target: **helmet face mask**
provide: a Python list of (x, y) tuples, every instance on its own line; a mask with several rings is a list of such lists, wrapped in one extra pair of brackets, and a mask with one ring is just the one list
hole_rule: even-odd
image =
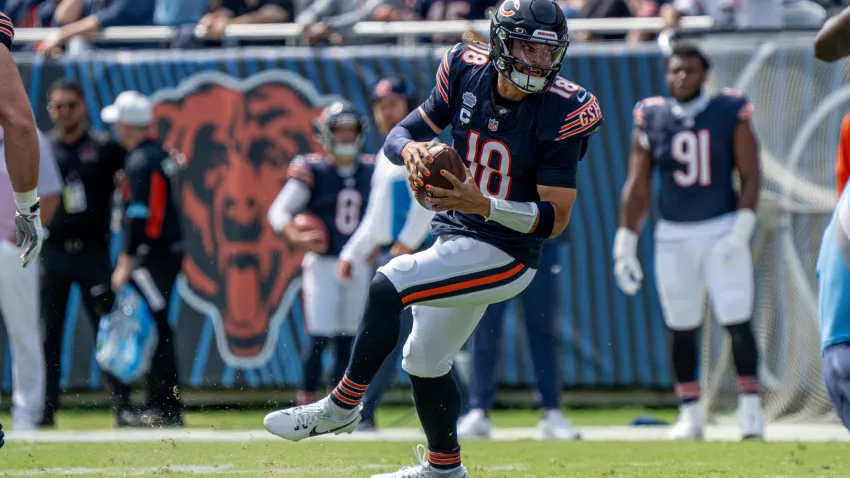
[[(334, 103), (326, 108), (316, 122), (316, 127), (318, 131), (318, 139), (327, 153), (339, 159), (350, 161), (355, 159), (361, 152), (365, 140), (364, 133), (367, 128), (366, 118), (358, 113), (351, 106), (340, 103)], [(356, 139), (352, 142), (337, 142), (335, 135), (335, 130), (344, 128), (356, 128)]]
[(490, 38), (490, 59), (499, 72), (524, 93), (539, 93), (545, 91), (552, 83), (560, 71), (564, 56), (570, 43), (565, 16), (559, 7), (552, 0), (506, 0), (496, 14), (492, 12)]

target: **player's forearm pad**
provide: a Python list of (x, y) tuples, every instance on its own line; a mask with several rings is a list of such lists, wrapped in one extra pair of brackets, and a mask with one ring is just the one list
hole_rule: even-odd
[(434, 132), (421, 115), (419, 108), (416, 108), (388, 133), (384, 146), (384, 152), (387, 157), (393, 164), (400, 165), (404, 165), (404, 160), (402, 156), (402, 152), (407, 144), (414, 141), (419, 142), (429, 141), (435, 137)]
[(548, 202), (528, 202), (508, 201), (500, 199), (490, 198), (490, 212), (486, 220), (497, 222), (513, 230), (536, 237), (549, 238), (554, 227), (554, 207)]
[(485, 220), (497, 222), (513, 230), (526, 234), (530, 233), (537, 220), (539, 212), (537, 204), (530, 202), (525, 202), (509, 201), (501, 199), (497, 199), (490, 197), (490, 210), (489, 215)]

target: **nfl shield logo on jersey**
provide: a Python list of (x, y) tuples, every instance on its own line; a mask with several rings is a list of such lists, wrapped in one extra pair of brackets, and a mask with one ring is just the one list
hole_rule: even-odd
[(498, 126), (498, 120), (492, 118), (490, 119), (489, 120), (488, 127), (490, 131), (494, 132), (497, 130)]

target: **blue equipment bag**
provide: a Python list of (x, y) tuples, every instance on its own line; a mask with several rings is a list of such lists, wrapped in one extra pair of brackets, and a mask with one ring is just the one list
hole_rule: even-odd
[(96, 341), (96, 359), (101, 368), (113, 375), (121, 382), (129, 384), (149, 371), (158, 340), (156, 325), (144, 299), (133, 286), (127, 285), (116, 294), (114, 310), (100, 319)]

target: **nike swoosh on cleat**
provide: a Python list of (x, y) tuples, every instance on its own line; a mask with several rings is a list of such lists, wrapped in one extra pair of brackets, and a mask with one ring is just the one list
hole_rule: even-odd
[(309, 436), (312, 437), (318, 436), (335, 432), (342, 429), (347, 427), (353, 423), (357, 420), (358, 416), (356, 416), (353, 420), (339, 427), (325, 431), (320, 433), (316, 431), (317, 427), (316, 425), (310, 432)]

